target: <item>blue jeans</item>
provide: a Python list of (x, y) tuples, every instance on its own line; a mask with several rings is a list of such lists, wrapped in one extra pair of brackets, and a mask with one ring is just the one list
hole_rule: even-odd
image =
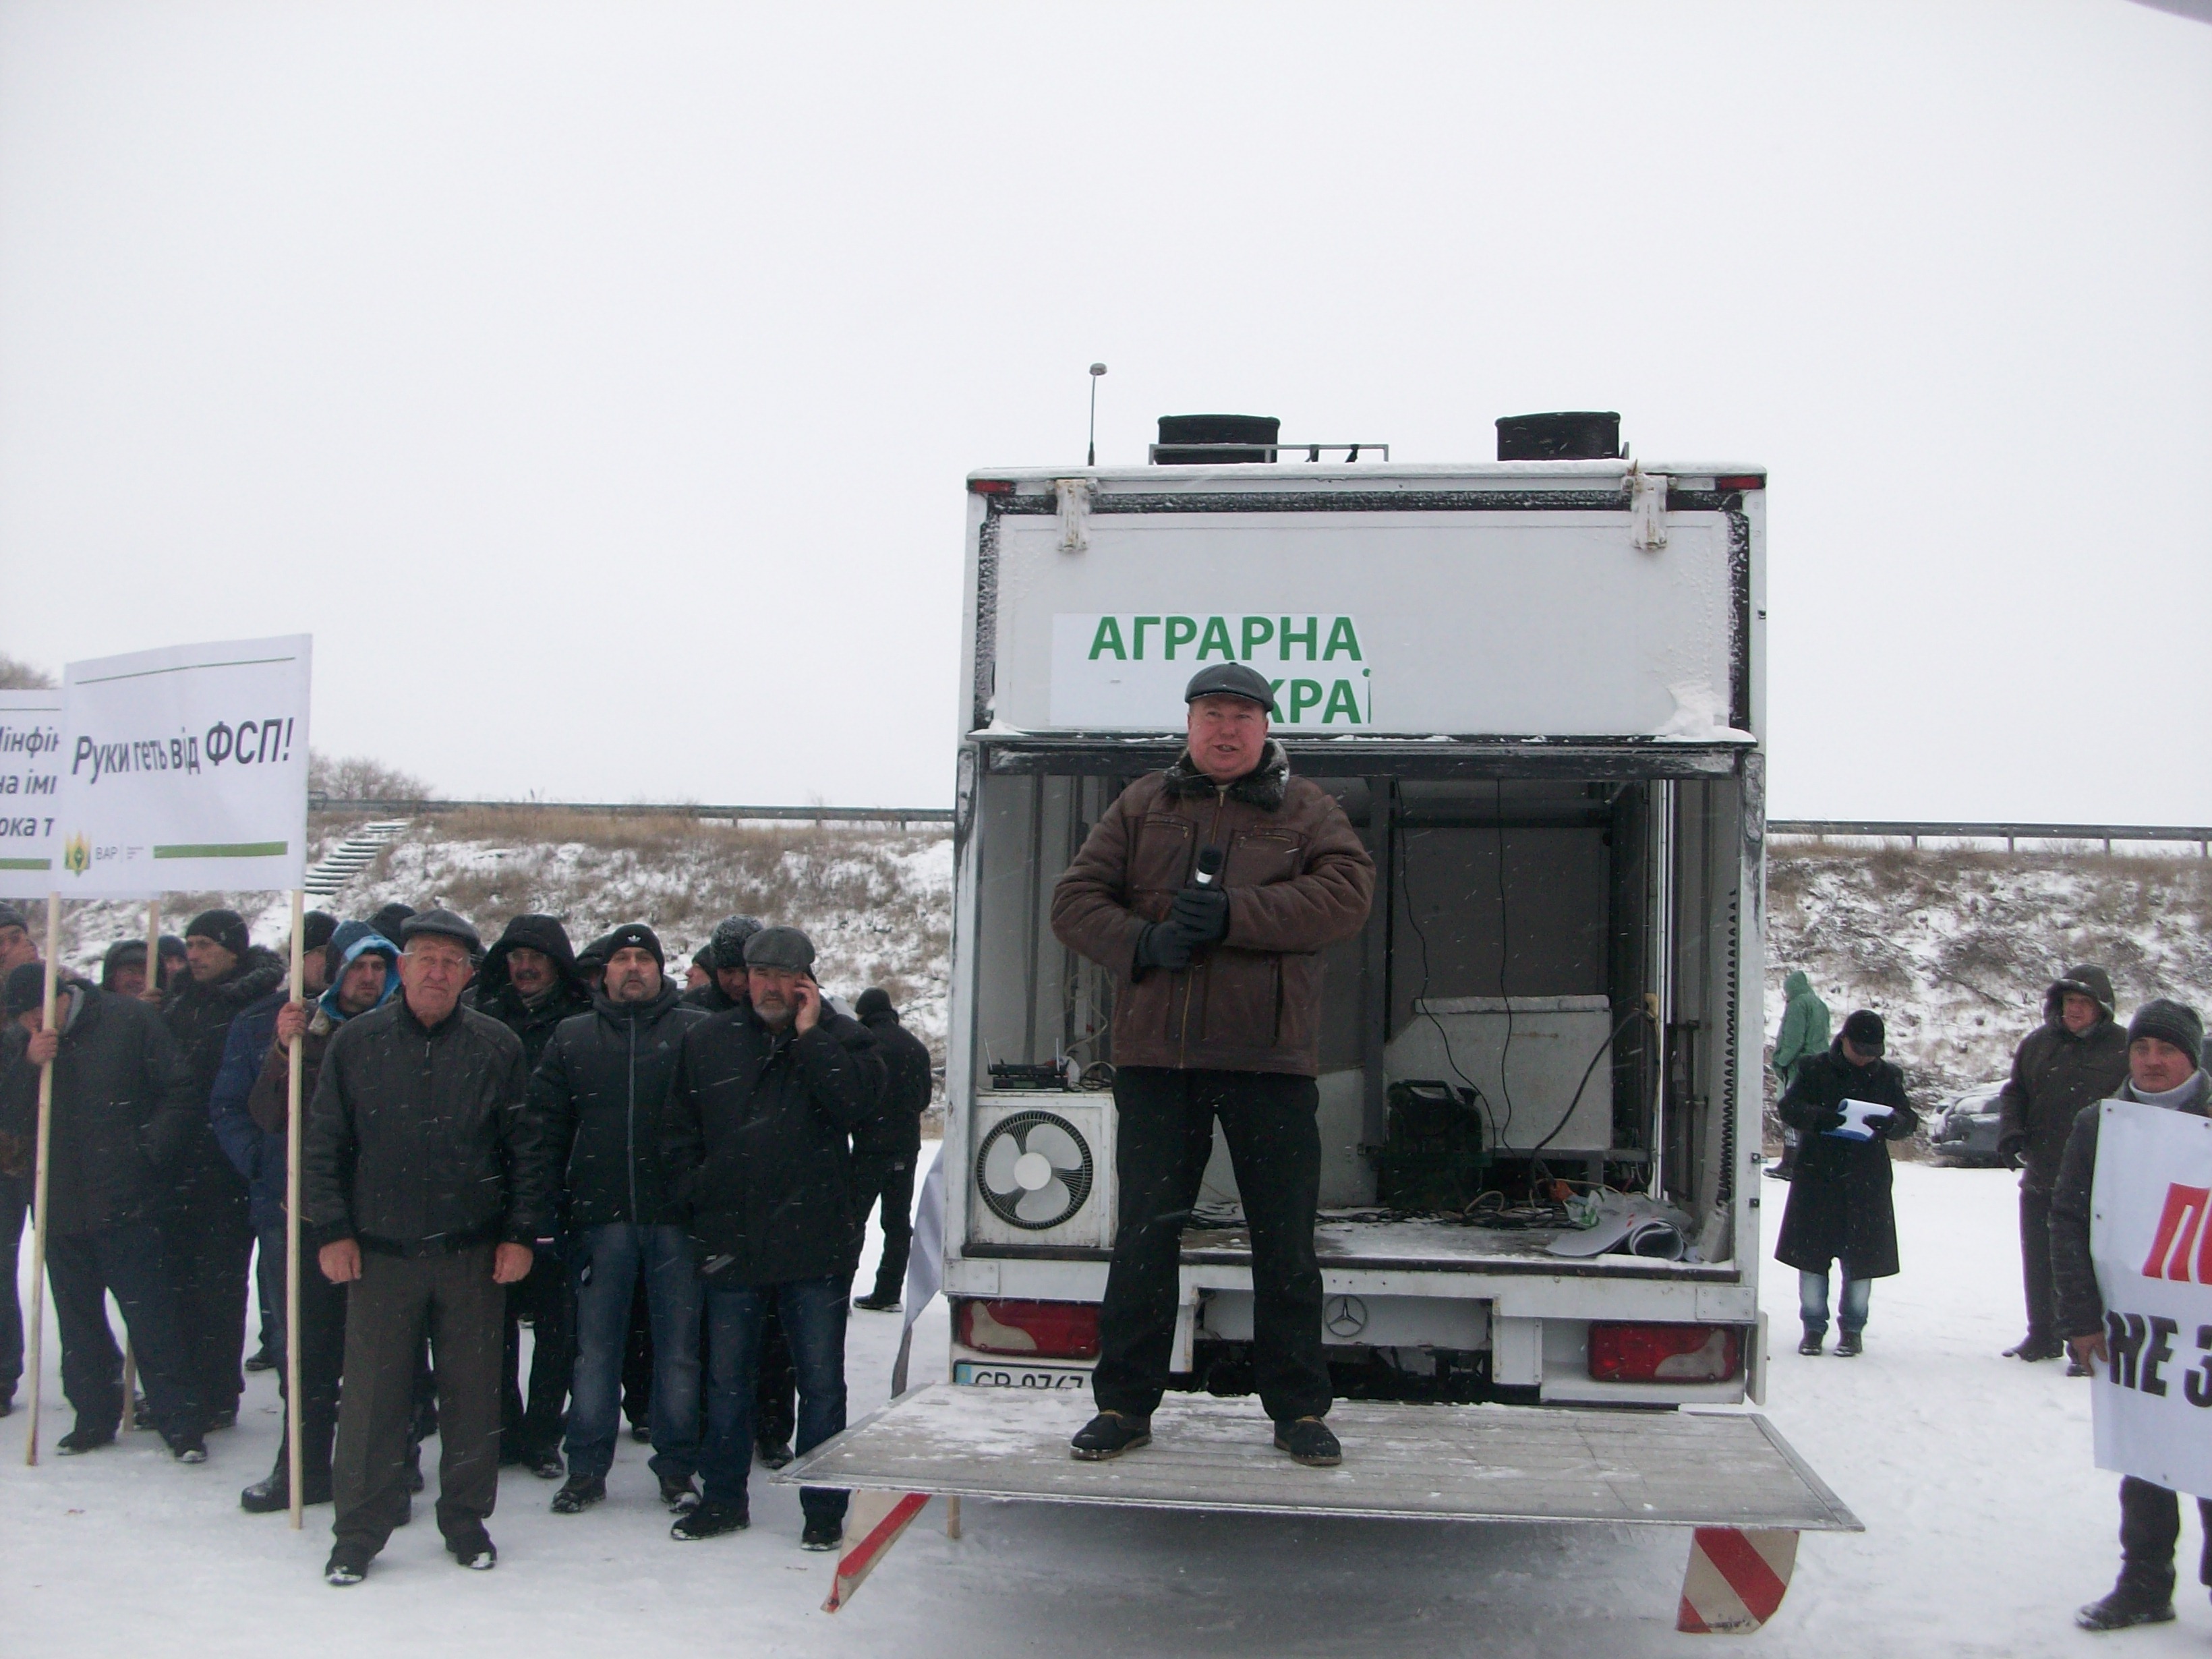
[[(1829, 1278), (1826, 1271), (1817, 1273), (1800, 1270), (1801, 1316), (1807, 1329), (1825, 1334), (1829, 1322)], [(1839, 1261), (1836, 1264), (1841, 1277), (1839, 1324), (1844, 1333), (1862, 1332), (1867, 1322), (1872, 1280), (1852, 1279), (1847, 1266)]]
[(571, 1268), (576, 1289), (576, 1353), (564, 1449), (572, 1476), (604, 1478), (611, 1467), (619, 1430), (622, 1375), (635, 1289), (642, 1271), (653, 1337), (653, 1373), (650, 1401), (651, 1468), (664, 1479), (689, 1480), (699, 1465), (701, 1287), (688, 1238), (680, 1226), (610, 1224), (584, 1229), (571, 1240)]
[[(706, 1295), (708, 1351), (705, 1443), (700, 1462), (706, 1501), (743, 1506), (754, 1449), (752, 1421), (762, 1328), (769, 1305), (774, 1304), (790, 1344), (799, 1394), (794, 1450), (801, 1455), (845, 1428), (847, 1399), (842, 1362), (848, 1313), (848, 1276), (840, 1275), (758, 1286), (708, 1286)], [(808, 1522), (841, 1523), (850, 1496), (843, 1490), (801, 1487), (802, 1509)]]

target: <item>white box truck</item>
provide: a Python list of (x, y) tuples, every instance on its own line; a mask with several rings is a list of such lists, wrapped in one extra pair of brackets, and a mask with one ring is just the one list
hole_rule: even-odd
[[(1140, 469), (983, 469), (969, 477), (944, 1187), (943, 1286), (951, 1307), (951, 1378), (908, 1392), (776, 1477), (884, 1493), (1229, 1510), (1692, 1527), (1680, 1628), (1750, 1631), (1778, 1606), (1802, 1530), (1857, 1530), (1858, 1522), (1756, 1413), (1765, 1355), (1758, 1305), (1762, 1095), (1764, 472), (1746, 464), (1640, 465), (1618, 453), (1616, 416), (1501, 421), (1500, 452), (1547, 456), (1446, 466), (1375, 463), (1374, 450), (1278, 442), (1273, 422), (1184, 416)], [(1184, 684), (1200, 665), (1232, 659), (1269, 677), (1292, 768), (1335, 795), (1375, 860), (1376, 895), (1364, 933), (1322, 953), (1321, 1270), (1341, 1468), (1304, 1470), (1271, 1449), (1252, 1384), (1250, 1262), (1231, 1166), (1218, 1139), (1182, 1238), (1172, 1382), (1148, 1449), (1107, 1464), (1073, 1462), (1066, 1437), (1085, 1420), (1116, 1217), (1110, 973), (1064, 949), (1048, 925), (1054, 884), (1116, 793), (1181, 750)], [(839, 1583), (846, 1594), (920, 1503), (865, 1498)]]
[[(954, 1309), (953, 1381), (1027, 1388), (1085, 1387), (1115, 1223), (1109, 973), (1063, 948), (1048, 925), (1053, 885), (1105, 806), (1127, 783), (1178, 753), (1184, 682), (1206, 662), (1246, 661), (1274, 682), (1292, 768), (1335, 794), (1372, 854), (1379, 878), (1364, 933), (1325, 953), (1321, 1252), (1331, 1370), (1346, 1398), (1658, 1404), (1738, 1401), (1756, 1391), (1761, 1098), (1763, 473), (1746, 465), (1649, 465), (1605, 458), (1449, 465), (1237, 462), (1095, 471), (985, 470), (970, 477), (948, 1091), (945, 1290)], [(1175, 1371), (1181, 1386), (1231, 1395), (1249, 1390), (1249, 1263), (1230, 1162), (1218, 1144), (1184, 1243)], [(1601, 1209), (1644, 1224), (1605, 1254), (1560, 1255), (1550, 1247)]]

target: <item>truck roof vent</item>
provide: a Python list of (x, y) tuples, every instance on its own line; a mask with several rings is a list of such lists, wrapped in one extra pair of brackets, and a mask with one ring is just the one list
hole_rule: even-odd
[(1616, 412), (1570, 411), (1522, 415), (1497, 419), (1498, 458), (1500, 461), (1619, 459), (1623, 453), (1620, 440), (1620, 415)]
[(1208, 414), (1158, 417), (1158, 441), (1152, 453), (1158, 465), (1212, 465), (1227, 464), (1275, 462), (1280, 422), (1279, 418), (1241, 415)]

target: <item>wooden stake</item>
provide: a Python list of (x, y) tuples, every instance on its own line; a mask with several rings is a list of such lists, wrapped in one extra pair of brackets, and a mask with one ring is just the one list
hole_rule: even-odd
[[(300, 1315), (301, 1152), (304, 1032), (290, 1044), (289, 1061), (287, 1140), (285, 1364), (287, 1383), (288, 1476), (289, 1492), (289, 1526), (296, 1531), (303, 1527), (303, 1447)], [(290, 949), (290, 1001), (302, 1001), (305, 892), (294, 890)]]
[(159, 979), (160, 941), (161, 918), (161, 904), (159, 896), (149, 900), (146, 940), (146, 975), (144, 990), (141, 994), (158, 1006), (161, 990)]
[(125, 1340), (124, 1350), (122, 1390), (124, 1402), (124, 1414), (120, 1431), (128, 1432), (136, 1429), (135, 1396), (137, 1390), (137, 1369), (135, 1353), (135, 1343), (129, 1332), (127, 1314), (123, 1311), (118, 1297), (117, 1301), (118, 1314), (125, 1327)]
[(956, 1494), (946, 1498), (945, 1530), (948, 1540), (959, 1540), (962, 1535), (961, 1498)]
[[(33, 1279), (27, 1332), (28, 1405), (25, 1462), (30, 1467), (38, 1463), (43, 1336), (46, 1247), (52, 1129), (52, 1062), (40, 1067), (35, 1152)], [(43, 1024), (46, 1030), (56, 1030), (59, 897), (52, 892), (47, 897), (44, 969)]]

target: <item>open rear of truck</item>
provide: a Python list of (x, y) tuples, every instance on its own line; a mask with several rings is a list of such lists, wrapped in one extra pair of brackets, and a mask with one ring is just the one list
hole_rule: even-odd
[[(1061, 947), (1048, 925), (1054, 884), (1109, 801), (1179, 750), (1182, 685), (1200, 665), (1234, 656), (1275, 679), (1292, 767), (1336, 794), (1376, 862), (1376, 901), (1364, 933), (1326, 952), (1321, 1106), (1326, 1331), (1339, 1395), (1364, 1399), (1658, 1404), (1740, 1401), (1756, 1382), (1761, 922), (1761, 476), (1748, 469), (1652, 470), (1585, 460), (1447, 467), (1272, 465), (977, 476), (971, 481), (969, 726), (962, 741), (948, 1126), (946, 1291), (955, 1304), (956, 1382), (1081, 1387), (1115, 1226), (1110, 974)], [(1185, 1242), (1176, 1371), (1186, 1386), (1223, 1395), (1249, 1391), (1249, 1257), (1230, 1162), (1218, 1145)], [(1559, 1255), (1556, 1243), (1591, 1215), (1632, 1219), (1633, 1236), (1601, 1255)]]
[[(1753, 1581), (1785, 1580), (1796, 1528), (1857, 1525), (1759, 1418), (1731, 1414), (1725, 1430), (1652, 1407), (1727, 1407), (1760, 1395), (1759, 1125), (1761, 1113), (1763, 473), (1748, 466), (1651, 467), (1599, 459), (1451, 465), (1276, 464), (977, 472), (969, 480), (969, 649), (963, 674), (946, 1131), (944, 1287), (954, 1313), (951, 1382), (904, 1398), (803, 1462), (808, 1480), (1048, 1500), (1658, 1522), (1728, 1528)], [(1336, 795), (1373, 856), (1379, 881), (1364, 932), (1325, 952), (1320, 1108), (1325, 1339), (1347, 1460), (1326, 1480), (1243, 1466), (1268, 1457), (1252, 1391), (1250, 1256), (1232, 1170), (1218, 1139), (1183, 1242), (1170, 1429), (1145, 1453), (1109, 1466), (1069, 1463), (1065, 1433), (1083, 1419), (1116, 1218), (1111, 972), (1064, 949), (1048, 926), (1054, 883), (1117, 792), (1180, 752), (1185, 681), (1204, 664), (1246, 661), (1273, 680), (1292, 768)], [(1214, 1455), (1224, 1436), (1254, 1446), (1233, 1468)], [(1501, 1460), (1535, 1480), (1498, 1485)]]

